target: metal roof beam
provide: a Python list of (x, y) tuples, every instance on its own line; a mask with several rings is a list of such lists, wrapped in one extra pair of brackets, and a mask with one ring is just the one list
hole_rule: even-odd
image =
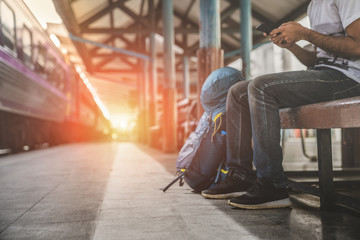
[[(113, 2), (109, 4), (109, 5), (92, 16), (86, 20), (79, 24), (79, 26), (83, 33), (92, 33), (91, 29), (88, 28), (89, 25), (107, 14), (111, 13), (112, 12), (114, 8), (118, 8), (122, 10), (125, 13), (132, 18), (138, 23), (139, 23), (144, 26), (148, 26), (147, 22), (141, 17), (140, 17), (135, 13), (124, 5), (124, 3), (128, 0), (118, 0), (117, 2)], [(102, 28), (105, 29), (107, 28)], [(96, 34), (96, 29), (95, 32)]]
[(198, 23), (195, 22), (189, 19), (183, 14), (176, 9), (174, 9), (174, 16), (175, 16), (181, 19), (184, 24), (190, 25), (195, 28), (199, 31), (198, 29), (199, 29)]
[[(86, 28), (88, 29), (83, 29), (82, 33), (99, 34), (110, 34), (114, 35), (129, 34), (146, 34), (151, 32), (155, 30), (153, 30), (148, 28), (130, 28), (132, 29), (126, 28), (113, 28), (115, 29), (107, 28)], [(160, 31), (160, 29), (157, 29), (157, 31)]]
[(142, 0), (140, 5), (140, 9), (139, 14), (141, 17), (143, 14), (144, 8), (145, 0)]
[[(175, 33), (178, 34), (197, 34), (200, 32), (198, 32), (199, 30), (194, 28), (190, 28), (179, 27), (175, 28)], [(221, 28), (221, 33), (226, 33), (231, 34), (229, 33), (239, 32), (239, 27), (224, 27), (226, 28)]]
[(186, 10), (184, 14), (185, 17), (187, 17), (194, 4), (196, 1), (197, 0), (192, 0)]
[[(76, 20), (74, 13), (71, 7), (71, 3), (67, 0), (53, 0), (54, 5), (58, 14), (63, 20), (64, 24), (69, 32), (74, 34), (75, 35), (80, 36), (81, 32)], [(93, 71), (93, 67), (91, 59), (87, 48), (85, 44), (74, 41), (73, 42), (73, 43), (84, 63), (88, 72), (92, 73)]]
[[(114, 15), (113, 11), (110, 11), (110, 17), (109, 21), (111, 29), (112, 28), (114, 28)], [(109, 4), (113, 3), (113, 0), (108, 0)]]
[[(107, 28), (93, 28), (89, 29), (83, 29), (82, 33), (101, 34), (121, 35), (126, 34), (148, 34), (152, 32), (160, 33), (162, 29), (141, 28), (113, 28), (115, 29)], [(173, 30), (175, 30), (175, 34), (196, 34), (200, 33), (198, 28), (193, 28), (177, 27)], [(221, 29), (221, 32), (231, 34), (229, 33), (239, 32), (239, 27), (226, 27)]]
[(141, 17), (140, 17), (135, 13), (124, 5), (124, 3), (120, 3), (117, 7), (119, 8), (134, 20), (138, 23), (142, 25), (142, 26), (149, 27), (149, 23), (144, 19)]
[(97, 72), (101, 69), (107, 64), (111, 62), (116, 58), (112, 56), (113, 57), (109, 57), (104, 59), (95, 65), (94, 68), (96, 71)]
[[(105, 54), (100, 56), (104, 58), (103, 60), (102, 60), (93, 67), (97, 70), (95, 71), (97, 71), (101, 69), (107, 64), (115, 60), (115, 59), (119, 59), (126, 64), (131, 67), (134, 68), (136, 67), (136, 64), (133, 63), (127, 59), (129, 57), (119, 54)], [(98, 54), (97, 56), (93, 56), (95, 57), (99, 57)]]
[[(127, 54), (117, 53), (99, 53), (92, 56), (95, 57), (108, 58), (112, 57), (113, 58), (119, 58), (117, 57), (124, 58), (134, 58), (134, 57), (126, 55)], [(135, 66), (135, 64), (133, 63), (130, 64), (133, 66)]]
[[(234, 2), (230, 2), (230, 4), (227, 8), (222, 11), (220, 15), (221, 15), (221, 20), (222, 24), (224, 22), (231, 17), (232, 13), (238, 9), (239, 7), (234, 4)], [(239, 4), (238, 1), (237, 3)]]
[(298, 7), (293, 11), (291, 12), (279, 21), (278, 21), (276, 25), (281, 25), (281, 24), (289, 21), (293, 21), (302, 16), (306, 14), (307, 12), (307, 8), (311, 0), (306, 0), (306, 2), (302, 4), (302, 5)]
[[(252, 12), (252, 17), (259, 21), (263, 23), (270, 23), (268, 24), (274, 23), (271, 19), (267, 18), (261, 14), (261, 13), (257, 11), (252, 8), (251, 10)], [(228, 0), (228, 1), (230, 4), (231, 5), (227, 8), (231, 8), (232, 7), (234, 11), (240, 8), (240, 4), (239, 0)], [(222, 20), (226, 21), (229, 18), (225, 17), (224, 20), (222, 16)], [(226, 9), (223, 11), (225, 14)], [(239, 22), (238, 24), (240, 24)]]
[(138, 74), (139, 72), (138, 70), (128, 69), (120, 69), (108, 68), (104, 68), (96, 71), (99, 73), (116, 73), (133, 74)]
[[(113, 36), (111, 36), (105, 40), (100, 43), (107, 44), (111, 42), (115, 39), (116, 39), (116, 37), (112, 35)], [(100, 47), (96, 46), (94, 47), (89, 51), (91, 55), (95, 54), (99, 49), (103, 49)]]
[(270, 20), (272, 19), (267, 18), (263, 15), (257, 11), (253, 9), (252, 10), (252, 17), (259, 21), (259, 22), (269, 24), (274, 24), (274, 21)]
[(115, 8), (117, 7), (126, 0), (118, 0), (117, 2), (113, 2), (111, 3), (106, 7), (90, 17), (81, 23), (79, 25), (80, 29), (83, 29), (88, 28), (89, 25), (109, 13)]

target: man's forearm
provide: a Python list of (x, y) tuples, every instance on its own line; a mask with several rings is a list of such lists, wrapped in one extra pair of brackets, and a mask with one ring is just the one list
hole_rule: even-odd
[(314, 66), (315, 65), (316, 57), (316, 53), (312, 51), (309, 51), (301, 47), (296, 44), (294, 44), (286, 49), (290, 50), (293, 53), (301, 63), (308, 67)]
[(313, 44), (318, 47), (328, 52), (339, 56), (344, 58), (355, 59), (360, 59), (360, 46), (358, 42), (351, 37), (347, 36), (328, 36), (309, 29), (309, 33), (306, 35), (305, 39)]
[(278, 28), (273, 30), (270, 35), (272, 41), (277, 44), (284, 42), (291, 44), (296, 42), (300, 40), (306, 40), (310, 42), (319, 48), (329, 53), (339, 56), (343, 58), (356, 59), (360, 59), (360, 18), (346, 27), (345, 31), (347, 36), (328, 36), (302, 26), (298, 23), (292, 22), (284, 23)]

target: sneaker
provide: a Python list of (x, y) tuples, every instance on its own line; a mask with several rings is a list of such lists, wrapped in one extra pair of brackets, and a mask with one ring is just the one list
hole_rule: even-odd
[(239, 174), (232, 169), (230, 169), (229, 172), (224, 181), (221, 182), (213, 187), (206, 190), (202, 191), (202, 196), (206, 198), (217, 199), (227, 199), (234, 198), (246, 193), (246, 190), (252, 186), (253, 182), (246, 179), (240, 174)]
[(278, 208), (291, 207), (291, 202), (286, 188), (278, 188), (274, 187), (270, 180), (264, 180), (258, 179), (255, 185), (248, 190), (244, 195), (231, 199), (227, 202), (231, 205), (238, 208), (249, 209), (259, 209)]

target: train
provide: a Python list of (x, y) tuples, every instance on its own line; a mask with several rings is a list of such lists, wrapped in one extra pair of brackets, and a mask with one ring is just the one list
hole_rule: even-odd
[(84, 82), (83, 77), (71, 63), (54, 44), (47, 33), (42, 27), (22, 0), (0, 0), (0, 109), (0, 153), (16, 152), (72, 142), (108, 139), (111, 134), (111, 124), (95, 101), (93, 96)]

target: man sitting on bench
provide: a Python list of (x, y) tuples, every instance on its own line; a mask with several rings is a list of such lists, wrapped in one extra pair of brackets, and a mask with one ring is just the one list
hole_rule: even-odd
[[(203, 196), (207, 198), (230, 198), (229, 204), (239, 208), (254, 209), (287, 207), (291, 205), (286, 187), (288, 182), (282, 167), (283, 158), (280, 143), (280, 126), (279, 109), (356, 96), (360, 96), (360, 0), (312, 0), (308, 7), (308, 14), (310, 18), (311, 29), (306, 28), (295, 22), (287, 22), (271, 32), (269, 36), (272, 42), (280, 47), (290, 50), (310, 70), (288, 72), (264, 75), (249, 81), (243, 81), (236, 84), (228, 91), (227, 106), (227, 163), (229, 170), (227, 178), (217, 186), (202, 192)], [(315, 52), (306, 51), (295, 43), (300, 40), (306, 40), (314, 45)], [(252, 174), (252, 161), (257, 171), (257, 180), (255, 184)], [(253, 149), (251, 142), (253, 138)]]

